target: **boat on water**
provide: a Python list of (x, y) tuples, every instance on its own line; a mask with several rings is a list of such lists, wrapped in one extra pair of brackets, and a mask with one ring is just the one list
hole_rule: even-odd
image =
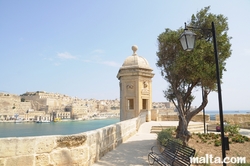
[(54, 122), (58, 122), (61, 121), (61, 118), (56, 118), (55, 117)]
[(17, 118), (15, 121), (15, 123), (22, 123), (23, 121), (23, 119), (21, 118)]
[(96, 120), (107, 119), (107, 117), (103, 116), (97, 116), (92, 118), (94, 120)]
[(50, 123), (50, 121), (48, 120), (37, 120), (36, 123)]

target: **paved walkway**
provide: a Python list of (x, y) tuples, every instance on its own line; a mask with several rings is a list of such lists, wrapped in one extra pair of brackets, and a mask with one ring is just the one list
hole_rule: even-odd
[[(154, 126), (176, 126), (178, 125), (178, 121), (150, 121), (152, 122), (147, 122), (141, 125), (140, 129), (139, 130), (135, 135), (131, 137), (125, 142), (120, 145), (115, 149), (114, 150), (109, 152), (104, 156), (96, 163), (95, 163), (91, 166), (148, 166), (148, 153), (149, 153), (152, 146), (156, 145), (156, 142), (157, 134), (153, 133), (150, 133), (151, 127)], [(242, 129), (241, 128), (240, 133), (249, 137), (250, 137), (250, 130)], [(190, 124), (201, 123), (199, 122), (190, 122)]]
[(145, 166), (149, 165), (148, 162), (148, 153), (149, 153), (152, 146), (156, 145), (156, 142), (157, 134), (153, 133), (150, 133), (151, 127), (152, 126), (177, 126), (178, 122), (176, 121), (169, 121), (165, 122), (159, 121), (150, 121), (152, 122), (147, 122), (143, 123), (136, 134), (128, 139), (128, 140), (120, 145), (115, 149), (114, 150), (109, 152), (98, 161), (97, 163), (93, 164), (93, 166)]

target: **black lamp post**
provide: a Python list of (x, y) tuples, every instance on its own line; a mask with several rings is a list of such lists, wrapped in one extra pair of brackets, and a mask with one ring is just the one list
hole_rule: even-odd
[[(206, 134), (206, 123), (205, 120), (206, 122), (205, 117), (205, 108), (203, 108), (203, 116), (204, 130), (204, 134)], [(202, 88), (202, 102), (204, 100), (203, 95), (203, 85)]]
[[(223, 160), (225, 159), (226, 155), (226, 147), (224, 135), (224, 130), (223, 113), (222, 100), (221, 89), (220, 74), (219, 69), (219, 65), (217, 47), (216, 34), (215, 29), (214, 22), (212, 22), (212, 29), (208, 29), (211, 30), (213, 36), (214, 54), (215, 54), (216, 70), (217, 81), (218, 93), (219, 110), (220, 120), (221, 135), (222, 149), (222, 156)], [(180, 41), (184, 50), (189, 51), (193, 50), (195, 43), (195, 38), (196, 34), (188, 30), (185, 24), (185, 29), (183, 33), (182, 33), (180, 37)], [(195, 29), (200, 29), (198, 28), (190, 27), (188, 28)], [(226, 166), (226, 163), (223, 163), (223, 166)]]

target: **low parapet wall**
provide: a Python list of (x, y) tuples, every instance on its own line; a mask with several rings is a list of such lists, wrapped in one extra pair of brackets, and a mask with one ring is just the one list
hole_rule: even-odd
[[(238, 124), (248, 122), (250, 122), (250, 114), (224, 114), (223, 116), (223, 120), (232, 124)], [(220, 115), (218, 115), (220, 114), (216, 115), (216, 121), (219, 122), (220, 120)]]
[[(159, 114), (159, 111), (157, 110), (152, 110), (151, 113), (151, 119), (155, 121), (179, 121), (178, 115), (177, 112), (167, 112), (164, 114)], [(192, 121), (197, 122), (203, 122), (204, 120), (203, 114), (199, 114), (195, 115), (192, 119)], [(210, 121), (210, 115), (205, 114), (205, 121), (208, 122)]]
[(119, 145), (135, 134), (137, 130), (140, 126), (145, 120), (146, 116), (141, 116), (133, 119), (120, 122), (106, 127), (91, 131), (78, 134), (61, 136), (63, 135), (48, 136), (30, 137), (22, 137), (4, 138), (0, 139), (0, 165), (3, 166), (66, 166), (72, 165), (79, 166), (89, 166), (102, 157), (106, 153), (112, 150)]

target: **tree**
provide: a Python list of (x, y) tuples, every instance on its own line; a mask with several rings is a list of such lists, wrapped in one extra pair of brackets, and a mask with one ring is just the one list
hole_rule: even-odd
[[(230, 39), (232, 38), (227, 35), (228, 27), (227, 18), (222, 15), (217, 15), (209, 13), (210, 7), (206, 7), (200, 10), (196, 15), (192, 15), (191, 20), (187, 25), (190, 26), (199, 28), (200, 30), (196, 29), (195, 32), (197, 35), (195, 50), (188, 52), (183, 51), (179, 39), (179, 38), (184, 29), (180, 28), (175, 31), (167, 29), (158, 36), (158, 50), (157, 55), (158, 59), (156, 64), (161, 70), (161, 74), (165, 80), (169, 83), (169, 87), (163, 91), (166, 99), (173, 102), (178, 110), (179, 124), (177, 128), (177, 138), (181, 139), (186, 146), (191, 135), (187, 129), (188, 125), (192, 118), (202, 110), (208, 104), (208, 96), (211, 91), (217, 91), (216, 68), (214, 53), (213, 42), (211, 30), (211, 22), (214, 21), (216, 28), (217, 41), (220, 70), (220, 75), (222, 80), (223, 71), (226, 71), (226, 59), (230, 57), (231, 53), (231, 49)], [(195, 98), (193, 94), (198, 88), (202, 88), (203, 99), (200, 105), (194, 109), (191, 108), (192, 102)]]

